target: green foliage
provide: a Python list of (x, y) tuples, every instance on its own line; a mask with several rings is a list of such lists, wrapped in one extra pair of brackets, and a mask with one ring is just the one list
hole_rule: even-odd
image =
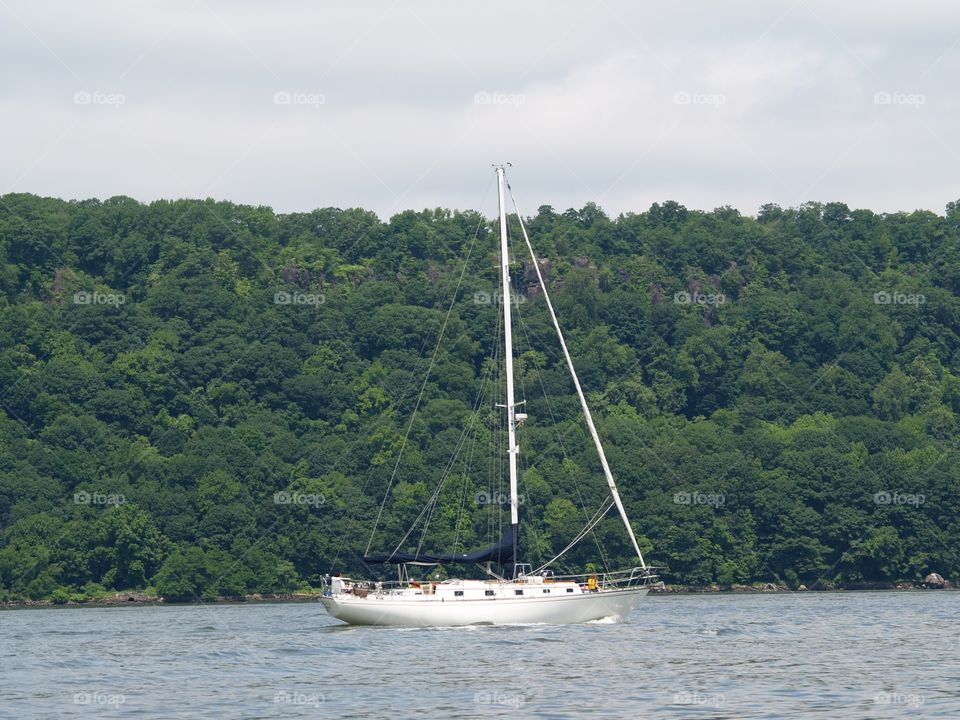
[[(498, 326), (495, 227), (475, 212), (405, 211), (385, 222), (363, 210), (324, 209), (287, 215), (213, 200), (140, 203), (125, 197), (71, 202), (14, 193), (3, 197), (0, 219), (0, 597), (48, 598), (62, 603), (123, 589), (154, 588), (164, 596), (189, 600), (289, 590), (319, 582), (326, 572), (363, 572), (359, 559), (379, 515), (371, 549), (469, 550), (494, 541), (510, 520), (497, 444), (502, 441), (499, 375), (489, 351)], [(670, 201), (613, 219), (594, 204), (560, 213), (545, 205), (528, 222), (553, 298), (640, 541), (667, 581), (697, 583), (890, 581), (960, 573), (960, 460), (955, 444), (960, 403), (960, 210), (881, 215), (836, 203), (762, 207), (756, 219), (727, 208), (702, 213)], [(521, 432), (522, 547), (529, 562), (547, 561), (580, 531), (607, 494), (533, 269), (518, 252), (511, 270), (517, 289), (518, 386), (530, 417)], [(563, 560), (568, 570), (634, 562), (616, 517), (609, 515)], [(459, 295), (451, 302), (475, 236)]]

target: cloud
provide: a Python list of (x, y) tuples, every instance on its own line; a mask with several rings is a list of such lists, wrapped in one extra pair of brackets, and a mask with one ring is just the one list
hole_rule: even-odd
[[(0, 164), (0, 192), (26, 191), (72, 198), (126, 194), (142, 199), (211, 196), (294, 211), (326, 206), (364, 206), (386, 216), (408, 207), (479, 207), (490, 182), (489, 163), (511, 160), (515, 187), (528, 213), (542, 203), (561, 208), (597, 201), (610, 212), (639, 211), (665, 198), (708, 209), (729, 203), (750, 214), (767, 201), (791, 206), (807, 200), (837, 200), (882, 211), (934, 208), (960, 197), (960, 144), (952, 128), (960, 94), (953, 80), (960, 66), (959, 7), (933, 2), (879, 8), (867, 2), (776, 5), (754, 1), (720, 5), (653, 6), (608, 0), (591, 3), (488, 3), (471, 9), (415, 0), (347, 4), (198, 2), (140, 5), (7, 2), (0, 6), (0, 56), (8, 72), (0, 82), (0, 114), (6, 149)], [(494, 210), (489, 193), (483, 211)]]

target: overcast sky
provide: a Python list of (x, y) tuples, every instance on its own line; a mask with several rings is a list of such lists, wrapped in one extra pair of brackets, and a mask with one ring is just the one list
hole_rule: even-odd
[(595, 200), (611, 214), (646, 210), (652, 202), (673, 199), (696, 209), (732, 205), (751, 215), (767, 201), (790, 207), (809, 200), (838, 201), (879, 211), (935, 209), (960, 198), (960, 3), (952, 2), (660, 2), (429, 2), (418, 0), (331, 2), (164, 1), (160, 2), (47, 2), (0, 0), (0, 193), (19, 191), (70, 198), (129, 195), (145, 202), (157, 198), (208, 197), (271, 206), (281, 213), (329, 206), (369, 208), (386, 218), (402, 209), (440, 206), (494, 211), (490, 163), (512, 161), (511, 179), (525, 214), (546, 203), (562, 210)]

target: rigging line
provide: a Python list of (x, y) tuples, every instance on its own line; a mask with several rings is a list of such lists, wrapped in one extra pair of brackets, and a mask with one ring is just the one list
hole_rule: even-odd
[[(522, 324), (523, 322), (521, 307), (520, 294), (518, 292), (511, 294), (511, 302), (514, 295), (518, 298), (516, 302), (513, 313)], [(517, 363), (521, 371), (525, 370), (521, 350), (519, 343), (515, 343), (514, 347)], [(527, 399), (525, 390), (524, 373), (521, 372), (519, 381), (521, 400), (519, 404), (525, 404)], [(529, 340), (529, 336), (525, 333), (528, 349), (534, 349)], [(514, 235), (508, 233), (508, 244)]]
[[(478, 223), (464, 262), (460, 275), (448, 308), (429, 364), (409, 422), (387, 487), (381, 504), (364, 555), (369, 554), (370, 549), (398, 469), (418, 410), (433, 366), (436, 360), (444, 334), (452, 312), (477, 239), (486, 219), (481, 217)], [(493, 182), (490, 182), (481, 202), (481, 207), (485, 202)]]
[[(387, 425), (385, 413), (395, 410), (401, 410), (404, 402), (416, 387), (416, 382), (410, 382), (402, 390), (396, 399), (391, 399), (389, 406), (382, 411), (374, 418), (370, 419), (362, 429), (356, 433), (357, 438), (346, 451), (342, 453), (334, 465), (326, 469), (324, 474), (328, 474), (338, 468), (346, 457), (350, 456), (349, 450), (351, 450), (370, 435), (375, 428)], [(424, 360), (424, 353), (428, 344), (428, 340), (425, 336), (418, 353), (414, 371), (419, 368)], [(375, 466), (371, 464), (367, 469), (360, 494), (364, 494), (372, 476)], [(347, 520), (359, 528), (361, 519), (348, 513)], [(335, 567), (341, 552), (342, 546), (336, 552), (330, 567), (331, 573)]]
[(523, 235), (544, 294), (545, 300), (578, 395), (590, 433), (593, 439), (614, 501), (636, 554), (643, 569), (647, 567), (630, 522), (623, 505), (604, 452), (585, 397), (577, 376), (551, 301), (540, 271), (540, 267), (526, 231), (520, 211), (511, 187), (507, 184)]
[[(354, 433), (355, 439), (346, 450), (341, 453), (335, 463), (324, 470), (322, 474), (328, 474), (340, 467), (344, 459), (351, 456), (350, 452), (364, 440), (368, 439), (374, 429), (387, 424), (385, 414), (395, 409), (399, 411), (403, 403), (416, 387), (416, 382), (410, 382), (402, 390), (396, 399), (391, 399), (389, 405), (375, 417), (368, 420), (362, 428)], [(424, 359), (424, 352), (427, 347), (427, 338), (425, 338), (418, 353), (414, 370), (419, 368)], [(367, 470), (360, 493), (364, 495), (375, 466), (370, 465)], [(345, 519), (359, 528), (361, 519), (348, 513)], [(338, 548), (330, 567), (331, 573), (335, 567), (342, 549)]]
[[(477, 446), (477, 431), (482, 430), (483, 424), (482, 422), (475, 427), (471, 442), (463, 463), (463, 480), (462, 484), (460, 505), (455, 526), (455, 533), (452, 552), (456, 552), (459, 544), (463, 525), (468, 488), (472, 486), (475, 487), (475, 483), (471, 483), (471, 478)], [(480, 411), (478, 409), (477, 416), (479, 418)], [(486, 397), (486, 391), (483, 396)]]
[[(503, 350), (503, 344), (501, 339), (502, 317), (501, 313), (497, 312), (494, 342), (494, 359), (495, 385), (491, 417), (492, 421), (489, 444), (489, 457), (493, 460), (488, 462), (488, 481), (487, 486), (497, 497), (501, 497), (502, 489), (503, 467), (503, 414), (496, 410), (496, 398), (501, 397), (501, 390), (504, 380), (503, 365), (501, 361)], [(490, 538), (495, 536), (502, 537), (503, 532), (502, 513), (502, 505), (498, 505), (496, 513), (487, 513), (487, 533)]]
[[(416, 387), (415, 383), (410, 383), (402, 392), (396, 402), (391, 402), (392, 407), (385, 408), (378, 416), (365, 426), (361, 436), (350, 446), (349, 450), (359, 445), (361, 441), (367, 437), (372, 429), (377, 426), (383, 427), (387, 425), (384, 414), (392, 409), (399, 409), (402, 403), (406, 399), (409, 392)], [(364, 495), (376, 468), (376, 465), (370, 464), (366, 471), (360, 493)], [(347, 513), (346, 518), (347, 522), (358, 530), (362, 527), (361, 520), (355, 514)], [(334, 471), (342, 463), (343, 459), (349, 456), (349, 451), (344, 451), (335, 465), (327, 469), (326, 474)], [(335, 568), (343, 547), (339, 546), (330, 566), (330, 573)], [(422, 355), (426, 345), (426, 339), (421, 349), (416, 368), (423, 359)]]
[[(522, 455), (518, 457), (518, 461), (521, 465), (523, 472), (520, 473), (519, 481), (522, 485), (523, 492), (522, 497), (524, 502), (529, 502), (531, 497), (529, 485), (526, 481), (525, 476), (526, 469), (528, 469), (532, 466), (525, 462), (525, 457)], [(538, 543), (535, 548), (537, 562), (541, 562), (543, 559), (543, 554), (540, 546)], [(529, 556), (524, 559), (533, 560)], [(531, 549), (527, 548), (527, 553), (529, 553)]]
[[(535, 354), (531, 354), (531, 359), (537, 371), (537, 377), (543, 397), (546, 403), (558, 444), (565, 460), (570, 458), (566, 451), (551, 402), (543, 382), (543, 370), (540, 366)], [(516, 314), (522, 331), (528, 347), (533, 349), (533, 345), (527, 323), (526, 323), (518, 303)], [(595, 531), (592, 535), (602, 562), (605, 568), (609, 571), (610, 565), (605, 550)], [(574, 473), (573, 478), (575, 488), (583, 515), (586, 519), (588, 513), (581, 489), (579, 480)], [(521, 377), (521, 387), (525, 398), (525, 385)], [(589, 525), (591, 519), (587, 519), (586, 524)]]
[[(526, 453), (519, 453), (517, 459), (520, 466), (520, 471), (518, 474), (518, 483), (522, 485), (523, 492), (523, 499), (529, 501), (531, 494), (529, 489), (529, 485), (526, 481), (526, 470), (533, 466), (526, 462)], [(520, 308), (521, 304), (518, 299), (516, 304), (515, 315), (518, 320), (529, 349), (533, 351), (533, 346), (530, 340), (529, 334), (526, 330), (526, 325)], [(519, 380), (521, 399), (521, 404), (526, 404), (527, 398), (525, 380), (525, 373), (521, 372)], [(538, 562), (543, 561), (543, 556), (538, 543), (536, 549)], [(515, 346), (519, 360), (521, 355), (520, 350), (520, 343), (516, 343)], [(525, 365), (521, 362), (520, 367), (522, 371)], [(508, 235), (508, 239), (512, 238), (512, 235)], [(534, 364), (536, 364), (536, 360), (534, 356)]]
[(467, 453), (464, 459), (463, 464), (463, 476), (461, 490), (460, 504), (455, 525), (453, 545), (451, 549), (451, 553), (456, 553), (459, 545), (464, 511), (466, 503), (467, 493), (470, 478), (469, 471), (472, 466), (474, 456), (476, 448), (476, 433), (475, 431)]
[[(500, 470), (498, 477), (497, 497), (502, 500), (505, 493), (509, 494), (510, 473), (509, 468), (510, 464), (509, 455), (510, 448), (509, 435), (510, 418), (506, 407), (501, 407), (498, 413), (501, 428), (499, 436), (500, 450), (499, 458), (500, 462)], [(506, 401), (507, 374), (506, 367), (507, 349), (504, 341), (500, 348), (500, 356), (501, 360), (500, 371), (502, 382), (501, 391), (498, 395), (498, 402), (505, 405)], [(510, 522), (507, 517), (503, 502), (497, 502), (494, 506), (498, 509), (499, 529), (502, 533), (504, 525)]]
[(476, 398), (470, 420), (460, 435), (449, 460), (442, 473), (436, 489), (430, 499), (418, 515), (411, 526), (393, 551), (398, 552), (403, 544), (413, 532), (420, 520), (426, 516), (426, 520), (417, 548), (417, 554), (421, 550), (424, 539), (435, 509), (437, 501), (444, 485), (466, 442), (470, 431), (478, 417), (477, 411), (482, 401), (483, 394), (481, 391)]
[[(418, 524), (425, 519), (424, 525), (417, 546), (416, 553), (419, 554), (422, 548), (441, 493), (464, 446), (468, 440), (470, 431), (478, 419), (477, 411), (483, 399), (483, 376), (481, 382), (481, 389), (476, 398), (470, 419), (460, 435), (449, 460), (441, 475), (436, 488), (428, 502), (424, 506), (408, 530), (394, 549), (394, 553), (399, 552), (403, 544), (413, 533)], [(483, 372), (490, 373), (489, 367)]]
[[(497, 483), (496, 498), (503, 498), (505, 489), (504, 484), (506, 476), (509, 485), (509, 439), (508, 430), (509, 420), (507, 412), (500, 411), (496, 414), (498, 419), (497, 452), (498, 470), (496, 478)], [(498, 395), (498, 399), (506, 399), (506, 350), (505, 343), (501, 342), (498, 347), (498, 357), (501, 361), (498, 365), (500, 384)], [(505, 517), (504, 506), (503, 502), (497, 502), (497, 532), (501, 537), (504, 531)], [(498, 328), (504, 327), (502, 322)]]
[[(461, 500), (455, 527), (455, 534), (452, 552), (456, 552), (460, 536), (466, 500), (466, 495), (470, 477), (470, 470), (473, 466), (473, 460), (476, 452), (478, 428), (482, 430), (486, 424), (480, 421), (475, 428), (468, 453), (464, 460), (463, 481), (461, 495)], [(491, 364), (485, 363), (480, 379), (480, 386), (474, 413), (475, 418), (479, 419), (484, 407), (493, 372)], [(496, 343), (496, 336), (494, 336), (492, 343)]]
[[(587, 508), (581, 491), (579, 479), (573, 474), (574, 486), (576, 490), (583, 514), (587, 520), (584, 527), (570, 544), (558, 555), (536, 570), (534, 574), (539, 573), (558, 558), (562, 556), (578, 543), (589, 533), (593, 537), (605, 568), (609, 571), (609, 563), (594, 529), (596, 525), (612, 504), (612, 497), (608, 494), (601, 504), (601, 509), (609, 500), (610, 504), (605, 508), (598, 519), (596, 511), (592, 517), (587, 517)], [(531, 355), (534, 365), (538, 371), (538, 378), (552, 421), (556, 426), (556, 420), (540, 374), (540, 367), (535, 356)], [(529, 347), (533, 348), (527, 326), (518, 307), (517, 315), (521, 329)], [(521, 480), (529, 498), (529, 488), (525, 481), (525, 477), (521, 473)], [(561, 441), (560, 447), (565, 459), (569, 459)], [(543, 555), (538, 552), (537, 562), (543, 562)], [(520, 460), (526, 468), (531, 466), (524, 462), (525, 457), (521, 456)], [(521, 389), (525, 394), (525, 385), (521, 377)]]
[[(495, 525), (495, 536), (503, 537), (505, 521), (505, 509), (502, 500), (509, 491), (505, 486), (505, 476), (509, 484), (509, 418), (499, 401), (506, 402), (507, 373), (506, 368), (506, 348), (503, 313), (498, 309), (496, 313), (497, 319), (497, 387), (493, 403), (496, 421), (495, 448), (496, 470), (491, 487), (491, 495), (489, 499), (497, 498), (498, 502), (492, 503), (496, 512), (490, 514)], [(499, 293), (502, 300), (502, 287)]]
[(600, 522), (614, 505), (613, 498), (603, 500), (605, 501), (591, 519), (590, 524), (586, 527), (559, 553), (549, 561), (534, 571), (535, 575), (540, 573), (558, 559), (564, 555), (577, 544)]
[[(537, 370), (537, 376), (539, 383), (557, 439), (562, 455), (565, 460), (569, 458), (562, 441), (562, 437), (551, 402), (544, 385), (542, 376), (543, 370), (536, 358), (535, 354), (531, 354), (532, 361)], [(581, 490), (579, 478), (573, 473), (574, 485), (583, 515), (587, 518), (587, 509)], [(610, 567), (605, 551), (597, 534), (593, 533), (592, 535), (605, 568), (609, 571)], [(529, 346), (533, 346), (528, 332), (527, 325), (518, 311), (519, 324)], [(589, 524), (589, 518), (586, 523)]]
[(605, 498), (601, 505), (591, 518), (588, 524), (563, 550), (550, 560), (535, 571), (535, 574), (541, 572), (567, 553), (583, 539), (588, 533), (592, 532), (596, 525), (603, 520), (607, 513), (614, 505), (612, 498)]
[(464, 447), (470, 436), (470, 432), (476, 425), (479, 419), (479, 411), (482, 405), (485, 395), (486, 380), (492, 371), (489, 364), (484, 370), (480, 380), (480, 387), (472, 409), (470, 419), (461, 434), (451, 456), (441, 476), (436, 490), (428, 503), (415, 520), (411, 527), (397, 546), (393, 552), (397, 552), (423, 517), (425, 512), (429, 509), (417, 548), (417, 554), (421, 550), (441, 491)]
[[(477, 409), (481, 401), (482, 393), (475, 400), (474, 408), (469, 421), (460, 436), (451, 457), (442, 474), (436, 490), (427, 506), (430, 510), (427, 516), (417, 549), (417, 555), (421, 549), (441, 492), (461, 452), (469, 437), (470, 432), (478, 418)], [(423, 515), (425, 508), (414, 523), (414, 527)], [(404, 539), (412, 533), (412, 527)], [(399, 550), (400, 544), (395, 551)]]

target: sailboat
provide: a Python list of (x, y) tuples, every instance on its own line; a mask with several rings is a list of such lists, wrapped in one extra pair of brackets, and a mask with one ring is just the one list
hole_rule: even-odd
[[(401, 552), (365, 555), (366, 564), (392, 564), (398, 567), (398, 580), (378, 583), (334, 575), (326, 581), (321, 602), (331, 617), (356, 625), (417, 626), (421, 627), (541, 623), (566, 624), (625, 617), (648, 592), (655, 579), (654, 569), (646, 564), (620, 496), (564, 338), (519, 209), (516, 214), (572, 380), (609, 489), (609, 498), (573, 541), (559, 555), (538, 568), (521, 561), (519, 544), (518, 431), (527, 417), (516, 400), (514, 383), (511, 290), (505, 194), (505, 165), (495, 165), (499, 200), (499, 255), (505, 372), (505, 399), (510, 501), (510, 525), (501, 538), (490, 547), (467, 553), (436, 554)], [(594, 528), (613, 506), (617, 509), (639, 564), (621, 571), (556, 576), (550, 566)], [(483, 568), (486, 577), (479, 579), (413, 580), (410, 567), (432, 567), (450, 564), (475, 564)], [(515, 210), (517, 202), (510, 188)]]

